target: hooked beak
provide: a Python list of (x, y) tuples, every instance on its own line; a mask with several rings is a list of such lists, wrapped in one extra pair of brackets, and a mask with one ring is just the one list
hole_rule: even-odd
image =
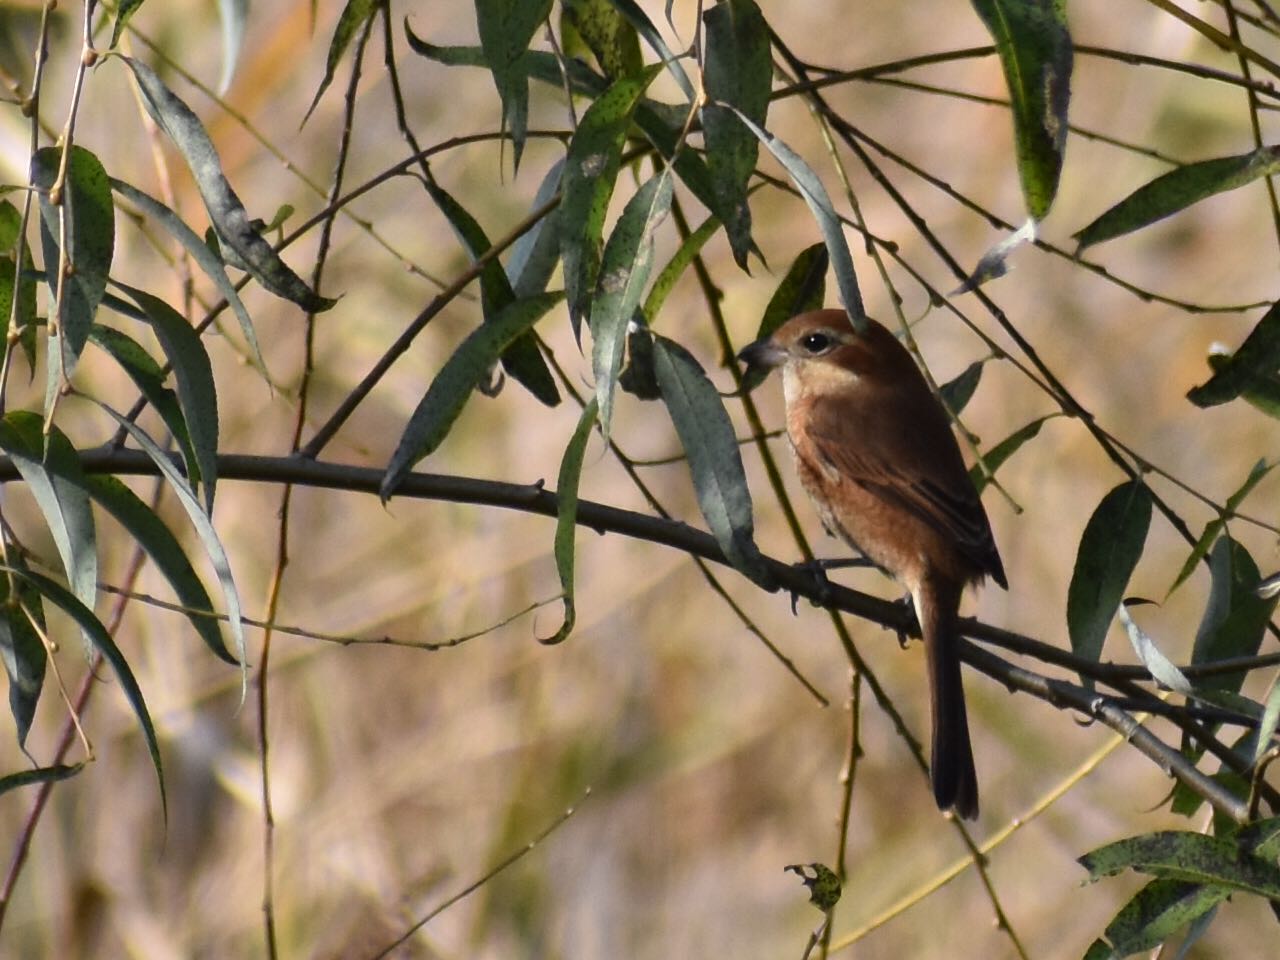
[(771, 338), (766, 337), (753, 342), (741, 350), (737, 356), (740, 361), (747, 365), (748, 373), (755, 371), (764, 372), (782, 364), (786, 358), (786, 352), (775, 344)]

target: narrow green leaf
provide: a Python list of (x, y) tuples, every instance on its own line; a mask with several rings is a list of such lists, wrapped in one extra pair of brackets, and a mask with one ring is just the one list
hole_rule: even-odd
[(87, 493), (119, 522), (147, 553), (159, 571), (169, 583), (195, 631), (216, 656), (228, 663), (238, 665), (239, 661), (226, 647), (213, 612), (211, 599), (178, 541), (161, 518), (118, 478), (108, 475), (81, 475), (80, 479)]
[(514, 167), (518, 170), (526, 136), (528, 105), (527, 72), (520, 66), (536, 30), (546, 19), (551, 9), (551, 0), (475, 0), (476, 17), (482, 48), (502, 103), (503, 129), (510, 134), (513, 146)]
[(1150, 492), (1141, 480), (1132, 480), (1111, 490), (1098, 505), (1085, 528), (1077, 554), (1067, 600), (1067, 620), (1073, 653), (1094, 662), (1099, 659), (1108, 628), (1115, 615), (1130, 577), (1140, 558), (1150, 523), (1152, 500)]
[(127, 183), (113, 178), (110, 182), (114, 190), (167, 230), (180, 244), (209, 278), (235, 314), (255, 367), (267, 378), (267, 372), (251, 317), (226, 273), (222, 262), (197, 233), (193, 230), (169, 207)]
[(219, 419), (216, 389), (210, 361), (202, 340), (184, 317), (165, 302), (144, 291), (123, 285), (119, 285), (144, 312), (174, 372), (179, 400), (196, 461), (199, 465), (199, 475), (204, 494), (206, 512), (212, 513), (217, 475), (217, 457), (219, 430)]
[(1199, 564), (1225, 527), (1226, 522), (1247, 496), (1276, 464), (1268, 464), (1264, 458), (1255, 464), (1246, 480), (1227, 500), (1224, 514), (1209, 522), (1195, 544), (1171, 586), (1166, 596), (1170, 595), (1186, 580)]
[(337, 66), (353, 38), (375, 14), (381, 5), (381, 0), (347, 0), (335, 29), (328, 51), (324, 76), (304, 116), (302, 124), (306, 123), (324, 93), (333, 80)]
[(81, 146), (72, 146), (67, 160), (65, 184), (56, 204), (48, 191), (56, 184), (63, 151), (55, 147), (41, 148), (32, 158), (32, 183), (40, 190), (41, 234), (47, 280), (53, 297), (57, 297), (62, 231), (64, 217), (71, 271), (61, 286), (63, 301), (59, 306), (57, 321), (51, 328), (58, 338), (61, 377), (70, 377), (87, 340), (93, 320), (104, 293), (114, 250), (114, 218), (109, 179), (101, 163), (93, 153)]
[(786, 144), (735, 109), (735, 114), (760, 140), (783, 166), (797, 187), (820, 227), (836, 277), (840, 299), (855, 329), (862, 330), (865, 326), (866, 315), (849, 248), (842, 227), (823, 184), (807, 163)]
[(1085, 855), (1078, 860), (1089, 872), (1091, 881), (1119, 873), (1127, 869), (1179, 881), (1216, 884), (1280, 901), (1280, 866), (1251, 854), (1230, 840), (1185, 831), (1159, 831), (1108, 844)]
[(116, 9), (116, 20), (109, 47), (114, 49), (118, 44), (119, 40), (128, 21), (142, 4), (143, 0), (121, 0)]
[[(825, 244), (817, 243), (806, 248), (799, 253), (771, 297), (762, 317), (755, 339), (768, 337), (792, 317), (821, 307), (825, 298), (825, 279), (830, 261)], [(766, 378), (769, 371), (763, 367), (750, 367), (743, 374), (742, 392), (747, 393), (757, 388)]]
[(563, 20), (568, 22), (594, 56), (605, 76), (610, 79), (638, 73), (644, 67), (636, 29), (625, 20), (609, 0), (563, 0), (561, 6)]
[(656, 54), (669, 71), (688, 102), (693, 102), (695, 98), (694, 88), (676, 55), (670, 50), (650, 19), (634, 0), (609, 0)]
[(1165, 656), (1150, 636), (1134, 621), (1129, 613), (1127, 604), (1122, 601), (1117, 612), (1120, 620), (1140, 661), (1155, 680), (1168, 689), (1183, 694), (1190, 694), (1191, 684), (1186, 677), (1169, 658)]
[[(990, 476), (994, 476), (998, 470), (1022, 445), (1037, 436), (1045, 422), (1060, 414), (1050, 414), (1030, 422), (993, 447), (982, 456)], [(979, 465), (975, 464), (970, 470), (970, 479), (980, 494), (989, 482), (988, 476)]]
[[(1210, 595), (1193, 647), (1191, 662), (1195, 664), (1211, 663), (1223, 659), (1257, 654), (1272, 612), (1276, 605), (1276, 597), (1261, 598), (1254, 591), (1260, 581), (1258, 568), (1245, 547), (1225, 534), (1218, 539), (1210, 553), (1211, 588)], [(1196, 689), (1236, 692), (1240, 690), (1244, 676), (1226, 674), (1198, 680)]]
[(171, 91), (149, 67), (137, 60), (121, 56), (137, 80), (147, 111), (181, 152), (191, 172), (221, 244), (236, 255), (250, 273), (268, 291), (311, 312), (320, 312), (334, 306), (336, 300), (320, 296), (289, 268), (272, 247), (254, 228), (247, 211), (223, 173), (217, 152), (202, 123), (186, 104)]
[(1077, 250), (1126, 234), (1172, 215), (1210, 196), (1240, 187), (1260, 178), (1280, 171), (1280, 147), (1262, 147), (1247, 154), (1203, 161), (1178, 167), (1149, 182), (1109, 209), (1074, 236), (1079, 245)]
[(602, 434), (608, 439), (616, 383), (621, 367), (627, 326), (637, 309), (652, 267), (654, 230), (669, 211), (672, 197), (673, 179), (668, 168), (664, 169), (644, 183), (625, 207), (604, 249), (599, 276), (598, 289), (591, 305), (590, 322), (593, 341), (593, 369)]
[(1067, 133), (1073, 48), (1066, 17), (1065, 0), (972, 0), (973, 6), (995, 41), (1011, 100), (1019, 175), (1028, 212), (1037, 220), (1044, 219), (1054, 200), (1062, 167)]
[(563, 180), (560, 213), (560, 240), (568, 305), (575, 335), (579, 334), (582, 316), (588, 314), (598, 275), (604, 222), (619, 170), (622, 149), (635, 105), (661, 66), (653, 65), (636, 75), (617, 80), (593, 102), (584, 114), (569, 146)]
[(1268, 695), (1263, 715), (1259, 727), (1253, 760), (1256, 764), (1269, 749), (1274, 735), (1280, 722), (1280, 684), (1272, 687)]
[(694, 357), (678, 344), (660, 336), (654, 336), (654, 363), (657, 382), (687, 457), (700, 509), (727, 560), (745, 576), (767, 589), (777, 589), (755, 544), (751, 499), (733, 426), (717, 391)]
[[(1280, 376), (1274, 373), (1269, 375), (1261, 375), (1250, 377), (1240, 394), (1243, 399), (1261, 412), (1273, 418), (1280, 419)], [(1233, 355), (1228, 352), (1213, 350), (1207, 358), (1210, 369), (1215, 373), (1225, 370), (1231, 363)]]
[[(554, 380), (532, 334), (527, 332), (511, 343), (503, 352), (501, 359), (504, 369), (544, 404), (554, 406), (560, 402), (560, 396)], [(483, 228), (455, 198), (432, 180), (427, 180), (426, 185), (428, 192), (449, 221), (455, 233), (474, 262), (490, 249), (491, 244)], [(492, 258), (482, 270), (480, 277), (483, 313), (487, 324), (516, 299), (512, 286), (501, 264)]]
[(554, 552), (563, 594), (564, 618), (562, 625), (553, 636), (539, 639), (541, 643), (552, 645), (563, 641), (571, 632), (576, 621), (574, 592), (575, 586), (575, 539), (579, 484), (585, 452), (592, 428), (596, 422), (597, 404), (593, 399), (584, 409), (562, 458), (556, 489), (558, 501), (557, 525), (554, 541)]
[(706, 33), (704, 84), (709, 101), (701, 108), (708, 167), (722, 209), (727, 215), (726, 230), (736, 262), (745, 271), (752, 246), (750, 209), (747, 200), (747, 185), (756, 168), (759, 146), (756, 136), (742, 125), (727, 107), (734, 108), (763, 128), (770, 96), (773, 67), (769, 27), (754, 0), (724, 0), (702, 14)]
[(652, 325), (660, 312), (667, 298), (677, 282), (698, 255), (702, 248), (721, 226), (720, 220), (712, 214), (708, 216), (698, 228), (689, 234), (655, 279), (643, 306), (642, 311), (647, 324)]
[[(557, 205), (514, 243), (506, 268), (506, 274), (516, 299), (522, 299), (544, 292), (559, 260), (559, 206)], [(533, 210), (540, 209), (559, 194), (565, 160), (561, 158), (554, 163), (539, 186), (533, 202)]]
[(233, 640), (233, 646), (241, 667), (241, 701), (242, 705), (247, 694), (248, 662), (239, 595), (225, 550), (209, 517), (205, 512), (191, 487), (172, 461), (141, 428), (107, 405), (95, 400), (96, 404), (118, 423), (142, 449), (155, 464), (177, 497), (201, 540), (221, 587)]
[(83, 475), (75, 449), (62, 432), (54, 428), (45, 437), (41, 416), (29, 411), (12, 411), (0, 421), (0, 448), (9, 456), (31, 492), (49, 528), (73, 593), (87, 607), (92, 609), (96, 596), (98, 570), (95, 527), (88, 497), (80, 487), (68, 478)]
[(985, 360), (980, 360), (972, 363), (959, 375), (938, 389), (948, 410), (957, 415), (961, 413), (972, 397), (978, 387), (985, 364)]
[(471, 333), (445, 363), (412, 415), (388, 465), (380, 490), (383, 502), (389, 499), (415, 464), (435, 450), (447, 435), (470, 395), (502, 352), (518, 337), (525, 333), (564, 297), (562, 293), (554, 292), (512, 302), (490, 322), (482, 324)]
[[(635, 107), (633, 118), (636, 125), (695, 197), (723, 222), (727, 213), (722, 209), (708, 167), (699, 152), (679, 149), (688, 107), (668, 105), (644, 98)], [(425, 57), (449, 66), (485, 66), (483, 53), (476, 47), (434, 45), (414, 35), (406, 22), (405, 28), (411, 49)], [(565, 83), (558, 60), (553, 54), (530, 50), (522, 64), (532, 78), (562, 90)], [(569, 85), (574, 92), (597, 100), (609, 83), (579, 60), (568, 62)]]
[[(159, 415), (177, 444), (182, 455), (188, 477), (193, 484), (201, 480), (200, 468), (181, 407), (175, 392), (164, 385), (166, 377), (159, 364), (134, 340), (122, 332), (96, 323), (89, 338), (113, 357), (129, 376), (145, 400)], [(103, 301), (110, 304), (113, 298), (109, 296)]]
[(627, 341), (628, 362), (618, 379), (618, 384), (621, 388), (639, 399), (649, 401), (661, 399), (661, 392), (658, 386), (654, 367), (653, 336), (648, 327), (637, 322), (628, 326)]
[(111, 667), (128, 701), (139, 721), (157, 777), (164, 815), (167, 820), (167, 799), (158, 742), (153, 724), (141, 691), (125, 658), (106, 629), (90, 609), (58, 583), (32, 571), (10, 566), (11, 573), (31, 584), (43, 596), (75, 621), (83, 633)]
[(1262, 317), (1237, 351), (1214, 372), (1210, 380), (1188, 392), (1187, 397), (1197, 406), (1202, 408), (1224, 403), (1235, 398), (1274, 377), (1280, 366), (1280, 303), (1276, 303)]
[[(47, 664), (47, 651), (37, 629), (44, 630), (45, 622), (41, 598), (37, 592), (22, 580), (11, 581), (17, 585), (17, 597), (10, 596), (10, 578), (0, 574), (0, 656), (8, 678), (10, 711), (14, 718), (18, 745), (24, 748), (42, 690)], [(10, 552), (11, 562), (21, 564), (15, 552)]]
[(1226, 887), (1158, 878), (1146, 885), (1120, 910), (1108, 925), (1104, 934), (1113, 946), (1118, 956), (1127, 956), (1156, 948), (1193, 921), (1209, 912), (1229, 897), (1233, 890)]
[[(7, 336), (11, 316), (14, 312), (14, 296), (18, 298), (16, 316), (18, 329), (25, 331), (33, 328), (36, 317), (36, 282), (32, 275), (34, 271), (34, 262), (29, 248), (23, 246), (23, 262), (20, 268), (17, 262), (16, 246), (21, 217), (19, 211), (8, 200), (0, 200), (0, 336)], [(34, 367), (34, 357), (28, 351), (28, 360)]]
[(22, 787), (38, 783), (53, 782), (67, 779), (79, 773), (85, 765), (81, 762), (73, 765), (58, 765), (27, 770), (21, 772), (0, 777), (0, 794)]

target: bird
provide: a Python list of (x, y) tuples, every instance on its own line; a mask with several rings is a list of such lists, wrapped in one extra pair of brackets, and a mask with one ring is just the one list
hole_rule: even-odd
[(959, 653), (958, 613), (965, 586), (981, 584), (988, 575), (1005, 590), (1008, 584), (986, 512), (968, 473), (947, 412), (905, 347), (885, 326), (868, 317), (859, 331), (843, 309), (821, 309), (797, 315), (738, 353), (750, 371), (781, 368), (786, 427), (796, 471), (826, 530), (906, 587), (924, 639), (930, 690), (932, 726), (930, 780), (937, 807), (973, 820), (978, 814), (978, 785), (968, 725)]

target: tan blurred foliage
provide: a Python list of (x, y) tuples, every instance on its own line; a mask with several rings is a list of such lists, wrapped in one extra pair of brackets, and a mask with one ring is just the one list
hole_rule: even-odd
[[(562, 647), (536, 644), (559, 624), (558, 604), (460, 646), (436, 652), (275, 636), (269, 681), (276, 908), (282, 957), (366, 957), (591, 792), (575, 815), (511, 869), (435, 920), (397, 957), (796, 957), (819, 918), (785, 864), (834, 860), (848, 727), (849, 668), (823, 613), (718, 572), (730, 594), (834, 704), (822, 709), (747, 631), (685, 556), (657, 546), (579, 531), (578, 629)], [(262, 955), (262, 817), (253, 703), (237, 711), (237, 674), (211, 659), (180, 616), (133, 602), (118, 635), (158, 723), (170, 790), (167, 829), (135, 718), (106, 674), (85, 718), (98, 760), (54, 793), (7, 919), (0, 954), (16, 957), (241, 957)], [(333, 635), (443, 642), (557, 594), (550, 521), (510, 512), (315, 490), (296, 491), (280, 621)], [(1236, 346), (1258, 314), (1195, 314), (1143, 300), (1060, 257), (1026, 249), (989, 293), (1097, 420), (1162, 468), (1221, 503), (1269, 449), (1275, 426), (1240, 403), (1201, 412), (1185, 401), (1213, 340)], [(203, 118), (247, 207), (267, 219), (284, 202), (310, 217), (332, 172), (350, 58), (305, 129), (297, 125), (317, 87), (340, 4), (255, 3), (227, 111), (169, 72), (165, 77)], [(1187, 822), (1156, 813), (1171, 783), (1148, 761), (1123, 748), (992, 853), (988, 869), (1004, 909), (1031, 957), (1078, 957), (1138, 882), (1131, 876), (1084, 889), (1075, 857), (1106, 840)], [(318, 319), (310, 433), (436, 290), (417, 269), (448, 280), (467, 260), (424, 191), (401, 178), (351, 205), (378, 236), (339, 218), (323, 290), (343, 300)], [(969, 612), (1065, 648), (1064, 604), (1077, 540), (1098, 498), (1122, 479), (1078, 423), (1055, 419), (999, 475), (1021, 512), (990, 490), (985, 497), (1012, 586), (969, 601)], [(834, 922), (837, 941), (966, 855), (892, 726), (864, 693), (846, 889)], [(1257, 185), (1090, 252), (1115, 275), (1174, 298), (1234, 304), (1272, 297), (1276, 238)], [(842, 84), (827, 95), (858, 126), (1012, 223), (1023, 219), (1006, 110), (882, 84)], [(1074, 74), (1073, 122), (1189, 160), (1245, 151), (1253, 145), (1240, 89), (1081, 55)], [(966, 672), (983, 801), (979, 840), (1024, 815), (1113, 735)], [(807, 61), (843, 69), (989, 42), (970, 5), (940, 0), (783, 3), (761, 2), (773, 26)], [(252, 287), (247, 296), (278, 390), (258, 380), (228, 338), (210, 341), (222, 412), (223, 451), (287, 454), (302, 361), (300, 312)], [(551, 484), (579, 411), (571, 401), (548, 411), (512, 383), (495, 401), (477, 397), (425, 470)], [(396, 45), (412, 123), (425, 144), (498, 126), (498, 100), (485, 73), (431, 64), (406, 50), (400, 19), (434, 43), (475, 43), (471, 3), (394, 5)], [(76, 134), (115, 175), (157, 191), (162, 168), (186, 217), (201, 223), (200, 203), (180, 159), (145, 123), (117, 62), (91, 72)], [(842, 954), (864, 958), (1011, 956), (973, 867)], [(440, 361), (480, 316), (477, 301), (457, 300), (427, 330), (325, 452), (329, 459), (381, 468)], [(737, 271), (721, 235), (706, 253), (738, 343), (749, 340), (782, 269), (818, 232), (797, 199), (766, 189), (754, 197), (756, 236), (772, 270)], [(523, 216), (559, 145), (531, 140), (518, 176), (492, 143), (451, 150), (432, 169), (496, 237)], [(1042, 235), (1069, 250), (1071, 233), (1164, 167), (1152, 160), (1073, 135), (1058, 200)], [(1148, 5), (1080, 0), (1069, 7), (1076, 40), (1235, 70), (1235, 61)], [(277, 549), (279, 490), (225, 481), (215, 514), (250, 614), (262, 616)], [(212, 85), (221, 66), (212, 4), (145, 4), (134, 24), (185, 69)], [(365, 58), (348, 182), (356, 185), (403, 157), (376, 38)], [(1052, 407), (1010, 364), (993, 362), (963, 420), (987, 447)], [(900, 271), (893, 278), (936, 379), (947, 380), (984, 352), (978, 340)], [(945, 194), (887, 162), (889, 174), (953, 254), (970, 266), (1001, 234)], [(928, 724), (920, 655), (872, 624), (849, 627), (918, 737)], [(943, 291), (957, 283), (867, 172), (843, 154), (868, 223)], [(180, 279), (144, 234), (119, 215), (115, 275), (180, 304)], [(693, 276), (679, 284), (659, 322), (729, 388)], [(663, 409), (622, 397), (613, 431), (631, 457), (656, 459), (679, 449)], [(1208, 588), (1204, 572), (1143, 622), (1175, 660), (1185, 660)], [(1254, 956), (1270, 918), (1257, 903), (1234, 903), (1193, 956)], [(56, 128), (64, 119), (81, 8), (61, 5), (41, 115)], [(1129, 592), (1161, 599), (1186, 554), (1182, 540), (1158, 518)], [(798, 100), (774, 104), (769, 126), (812, 162), (846, 209), (813, 119)], [(596, 439), (588, 450), (582, 496), (641, 511), (645, 501)], [(987, 56), (910, 75), (948, 89), (1004, 96), (998, 61)], [(761, 548), (787, 561), (798, 556), (748, 448)], [(671, 512), (701, 526), (686, 469), (679, 463), (643, 471)], [(12, 109), (0, 110), (0, 180), (24, 181), (28, 130)], [(48, 758), (66, 710), (47, 686), (29, 748)], [(889, 296), (857, 241), (852, 245), (871, 313), (892, 320)], [(559, 320), (543, 332), (579, 387), (591, 372)], [(535, 85), (530, 127), (564, 128), (564, 98)], [(129, 542), (105, 522), (103, 579), (118, 583), (129, 559)], [(16, 837), (32, 802), (25, 790), (0, 797), (0, 837)], [(1198, 531), (1212, 511), (1158, 477), (1151, 481)], [(81, 444), (101, 442), (109, 428), (80, 405), (63, 425)], [(99, 364), (82, 373), (86, 391), (130, 396), (116, 371)], [(1265, 570), (1277, 565), (1271, 537), (1240, 523), (1235, 530)], [(6, 519), (35, 531), (24, 491), (6, 490)], [(852, 572), (846, 582), (893, 598), (897, 589), (874, 572)], [(1251, 497), (1250, 510), (1273, 521), (1274, 476)], [(86, 669), (73, 640), (58, 658), (69, 685)], [(781, 401), (772, 383), (758, 394), (771, 427), (779, 424)], [(286, 254), (304, 275), (316, 250), (314, 234)], [(695, 4), (674, 4), (680, 43), (691, 39)], [(10, 736), (0, 736), (0, 770), (26, 764)], [(959, 304), (987, 332), (1006, 342), (970, 295)], [(802, 518), (821, 554), (834, 552), (803, 502)], [(39, 407), (40, 378), (9, 403)], [(145, 570), (138, 589), (168, 598), (163, 582)], [(1118, 632), (1107, 656), (1132, 659)], [(675, 247), (668, 222), (657, 262)], [(158, 62), (135, 36), (133, 54)], [(661, 24), (663, 3), (641, 4)]]

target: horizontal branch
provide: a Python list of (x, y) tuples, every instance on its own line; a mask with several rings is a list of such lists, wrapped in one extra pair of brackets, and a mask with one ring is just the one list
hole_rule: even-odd
[[(1130, 737), (1135, 746), (1233, 819), (1239, 819), (1239, 805), (1182, 757), (1139, 725), (1115, 699), (1020, 668), (968, 642), (962, 645), (962, 658), (1010, 689), (1028, 692), (1057, 707), (1069, 707), (1095, 717)], [(218, 479), (295, 485), (378, 495), (384, 473), (379, 469), (315, 460), (300, 456), (280, 457), (221, 453), (217, 459)], [(396, 498), (436, 500), (502, 508), (554, 517), (558, 514), (558, 496), (541, 481), (521, 484), (452, 475), (413, 473), (397, 489)], [(581, 499), (577, 509), (578, 524), (602, 533), (614, 533), (670, 547), (711, 562), (730, 566), (711, 534), (685, 523)], [(905, 606), (815, 578), (806, 568), (765, 557), (764, 562), (778, 587), (795, 596), (869, 620), (895, 631), (919, 635), (913, 616)], [(1143, 668), (1094, 663), (1039, 640), (963, 617), (960, 629), (967, 636), (1109, 684), (1131, 684), (1134, 679), (1151, 680)], [(105, 447), (81, 452), (80, 463), (86, 473), (157, 476), (156, 464), (142, 451)], [(0, 457), (0, 484), (21, 478), (8, 457)], [(1169, 715), (1169, 706), (1153, 696), (1138, 709)], [(1275, 658), (1252, 658), (1231, 664), (1235, 669), (1248, 670)], [(1197, 672), (1195, 667), (1182, 667), (1189, 675)]]

